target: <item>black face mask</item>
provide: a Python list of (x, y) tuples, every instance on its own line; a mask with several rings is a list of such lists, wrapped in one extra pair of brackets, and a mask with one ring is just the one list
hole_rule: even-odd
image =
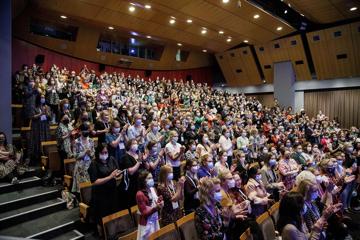
[(69, 124), (70, 120), (68, 119), (64, 119), (63, 121), (63, 125), (64, 123), (65, 125)]
[(82, 136), (84, 137), (88, 137), (89, 135), (89, 131), (82, 131)]
[(5, 143), (5, 139), (0, 139), (0, 143), (1, 145)]
[(89, 120), (88, 117), (85, 117), (81, 118), (82, 122), (85, 122)]

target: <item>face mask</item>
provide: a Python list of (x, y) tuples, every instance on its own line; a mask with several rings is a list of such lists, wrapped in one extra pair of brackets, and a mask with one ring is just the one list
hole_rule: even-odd
[(108, 154), (101, 154), (100, 153), (99, 158), (101, 161), (106, 161), (108, 157)]
[(313, 201), (317, 199), (318, 197), (318, 192), (316, 191), (317, 192), (313, 192), (310, 197), (311, 201)]
[(222, 200), (222, 196), (221, 192), (215, 192), (214, 195), (214, 199), (216, 202), (220, 202)]
[(270, 167), (272, 167), (276, 165), (277, 161), (274, 159), (270, 159), (269, 163)]
[(89, 135), (89, 131), (82, 131), (82, 136), (84, 137), (88, 137)]
[(316, 180), (318, 184), (321, 184), (323, 181), (323, 179), (321, 175), (317, 175), (319, 176), (316, 176)]
[(255, 180), (259, 182), (261, 179), (261, 174), (259, 174), (255, 176)]
[(307, 206), (305, 203), (301, 212), (301, 215), (305, 215), (305, 214), (307, 211)]
[(246, 133), (242, 133), (242, 137), (246, 137), (247, 134)]
[(334, 173), (335, 169), (334, 167), (330, 167), (326, 169), (328, 170), (327, 171), (332, 174)]
[(286, 147), (291, 147), (291, 143), (286, 143)]
[(69, 109), (69, 105), (70, 104), (66, 103), (63, 105), (64, 109)]
[(195, 151), (196, 150), (196, 146), (194, 145), (191, 146), (191, 151)]
[(342, 166), (343, 162), (342, 160), (337, 160), (337, 163), (339, 167)]
[(195, 172), (196, 174), (198, 170), (198, 166), (192, 166), (191, 168), (191, 172), (195, 174)]
[(302, 150), (297, 150), (298, 153), (302, 153)]
[(229, 189), (236, 187), (235, 186), (235, 180), (233, 179), (227, 182), (227, 184)]
[(158, 130), (158, 128), (157, 127), (153, 127), (152, 131), (153, 129), (153, 132), (157, 132)]
[(226, 133), (225, 135), (228, 139), (230, 137), (230, 133)]
[(118, 134), (120, 132), (120, 128), (114, 128), (114, 133)]
[(70, 120), (69, 122), (69, 118), (68, 120), (67, 118), (63, 120), (63, 124), (65, 124), (65, 125), (69, 124)]
[(268, 149), (263, 149), (263, 153), (266, 154), (268, 153)]
[(209, 139), (208, 138), (204, 138), (204, 142), (207, 143), (209, 142)]
[(168, 181), (173, 180), (173, 173), (169, 173), (167, 176), (167, 180), (170, 180)]
[(147, 179), (146, 182), (147, 187), (150, 188), (154, 186), (154, 179)]
[(133, 145), (131, 146), (131, 150), (132, 152), (136, 152), (138, 149), (138, 144)]
[(166, 125), (165, 128), (168, 129), (170, 128), (170, 125)]
[(41, 98), (40, 101), (41, 104), (45, 104), (45, 99), (43, 98)]
[(173, 137), (172, 140), (173, 143), (176, 143), (178, 141), (178, 137)]
[(208, 162), (207, 165), (208, 168), (211, 169), (212, 169), (214, 165), (213, 162)]
[(0, 139), (0, 143), (1, 145), (5, 143), (5, 139)]
[(135, 122), (135, 123), (137, 126), (141, 125), (142, 121), (141, 119), (137, 119)]
[(191, 127), (191, 130), (195, 130), (195, 126), (193, 124)]
[(307, 147), (307, 151), (310, 152), (311, 152), (312, 147), (311, 149), (311, 147)]
[(244, 152), (248, 152), (246, 151), (248, 150), (246, 146), (245, 146), (242, 148)]
[(353, 147), (349, 147), (348, 150), (348, 152), (353, 152), (354, 150), (354, 148)]

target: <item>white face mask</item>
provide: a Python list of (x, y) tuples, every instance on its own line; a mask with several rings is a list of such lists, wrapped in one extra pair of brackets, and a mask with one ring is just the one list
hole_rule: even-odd
[(227, 182), (227, 184), (229, 189), (236, 187), (235, 186), (235, 180), (233, 179)]
[(150, 188), (154, 186), (154, 179), (150, 178), (152, 179), (147, 179), (146, 182), (147, 187)]
[(214, 195), (214, 199), (216, 202), (220, 202), (222, 199), (222, 195), (220, 191), (219, 192), (215, 192)]
[(101, 154), (100, 153), (99, 158), (101, 161), (106, 161), (108, 157), (108, 154)]
[(259, 182), (260, 180), (261, 182), (261, 174), (257, 174), (255, 177), (255, 180)]
[(169, 173), (167, 177), (167, 180), (173, 180), (173, 173)]

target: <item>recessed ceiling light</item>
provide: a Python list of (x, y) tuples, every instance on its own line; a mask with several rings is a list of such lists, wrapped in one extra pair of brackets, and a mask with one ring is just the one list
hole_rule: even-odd
[(203, 49), (202, 52), (206, 53), (208, 51), (205, 49)]
[(182, 44), (181, 43), (177, 43), (178, 46), (182, 46)]
[(227, 2), (228, 4), (229, 0), (222, 0), (222, 2), (226, 4)]
[(108, 29), (110, 30), (114, 30), (114, 27), (113, 26), (109, 26)]
[(130, 12), (134, 12), (135, 11), (135, 7), (133, 6), (129, 6), (129, 10)]
[(149, 39), (152, 37), (148, 35), (148, 36), (145, 37)]
[(147, 4), (145, 6), (146, 9), (151, 9), (151, 5)]
[(303, 18), (305, 15), (301, 13), (300, 14)]
[(355, 7), (353, 7), (349, 9), (351, 10), (349, 11), (355, 11), (359, 8)]
[(259, 14), (255, 14), (253, 17), (255, 19), (257, 19), (261, 16)]
[(63, 15), (59, 16), (63, 19), (67, 19), (67, 16)]
[(278, 27), (277, 28), (277, 29), (275, 30), (280, 31), (284, 28), (280, 26)]
[(218, 33), (222, 35), (223, 33), (224, 35), (224, 31), (220, 30)]
[(169, 22), (171, 24), (175, 24), (176, 20), (175, 22), (175, 19), (170, 19)]
[(242, 41), (245, 43), (246, 43), (250, 42), (247, 40)]
[(284, 14), (287, 14), (288, 10), (286, 10), (285, 9)]
[(201, 31), (201, 34), (206, 34), (207, 33), (207, 29), (205, 28), (204, 27)]
[(187, 19), (187, 23), (192, 23), (192, 19)]
[(226, 42), (227, 40), (227, 42), (231, 42), (232, 40), (230, 36), (229, 38), (227, 38)]

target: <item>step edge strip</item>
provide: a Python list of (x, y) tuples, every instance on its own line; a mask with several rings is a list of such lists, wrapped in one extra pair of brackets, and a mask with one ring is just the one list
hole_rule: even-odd
[(20, 186), (21, 184), (30, 183), (28, 182), (33, 182), (41, 180), (42, 179), (36, 176), (32, 176), (34, 177), (30, 177), (33, 179), (28, 179), (24, 181), (19, 180), (21, 181), (19, 183), (15, 185), (10, 183), (4, 185), (0, 185), (0, 191), (1, 189), (1, 188), (5, 188), (11, 186)]
[(63, 201), (51, 204), (41, 207), (30, 210), (23, 212), (13, 215), (3, 218), (0, 219), (0, 224), (3, 221), (13, 218), (23, 215), (24, 215), (34, 212), (42, 210), (48, 208), (58, 205), (65, 204), (63, 203), (67, 202), (61, 199)]
[(33, 238), (50, 232), (61, 228), (75, 223), (75, 221), (72, 221), (65, 223), (54, 227), (43, 231), (37, 233), (26, 237), (24, 238)]
[(81, 238), (85, 236), (85, 235), (78, 231), (78, 230), (75, 229), (71, 231), (75, 232), (78, 236), (75, 237), (70, 239), (71, 240), (76, 240)]
[(29, 196), (27, 197), (21, 198), (14, 200), (6, 202), (0, 203), (0, 207), (14, 202), (18, 202), (22, 201), (36, 197), (49, 194), (54, 193), (60, 191), (58, 190), (52, 190), (50, 191), (49, 191), (41, 193), (34, 195)]

